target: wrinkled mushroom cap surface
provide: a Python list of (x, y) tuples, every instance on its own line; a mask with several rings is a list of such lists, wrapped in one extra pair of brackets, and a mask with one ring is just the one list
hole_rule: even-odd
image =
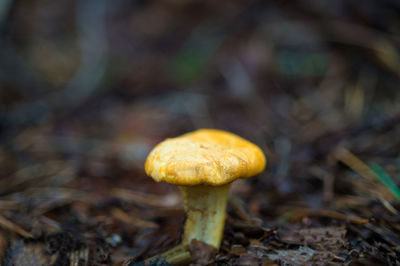
[(214, 186), (220, 186), (231, 182), (239, 178), (248, 178), (262, 172), (265, 167), (266, 161), (265, 157), (261, 149), (254, 144), (234, 134), (225, 131), (212, 129), (202, 129), (174, 138), (167, 139), (156, 146), (150, 153), (147, 158), (145, 165), (145, 170), (148, 175), (158, 182), (164, 181), (172, 184), (186, 186), (193, 186), (202, 184)]

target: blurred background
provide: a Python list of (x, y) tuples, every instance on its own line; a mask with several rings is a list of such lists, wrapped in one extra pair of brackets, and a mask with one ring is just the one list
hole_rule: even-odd
[[(35, 239), (34, 249), (53, 242), (53, 254), (67, 242), (74, 247), (64, 249), (69, 255), (79, 242), (86, 247), (101, 246), (104, 257), (100, 257), (99, 262), (121, 261), (130, 257), (142, 259), (178, 242), (183, 218), (179, 195), (175, 187), (155, 183), (144, 174), (143, 165), (148, 152), (161, 140), (200, 128), (218, 128), (236, 133), (258, 144), (264, 151), (268, 160), (267, 170), (259, 176), (233, 187), (234, 201), (228, 214), (233, 217), (242, 210), (264, 227), (280, 226), (285, 213), (276, 203), (292, 208), (324, 208), (367, 219), (373, 217), (393, 236), (399, 233), (398, 206), (395, 184), (400, 182), (400, 54), (400, 2), (395, 0), (333, 1), (302, 0), (294, 1), (185, 1), (107, 0), (48, 1), (1, 0), (0, 8), (0, 222), (1, 253), (11, 259), (21, 259), (21, 238)], [(360, 162), (372, 163), (393, 181), (389, 184), (363, 171)], [(398, 249), (380, 256), (370, 253), (369, 257), (395, 262)], [(65, 232), (81, 233), (79, 240)], [(349, 235), (358, 235), (357, 230), (347, 228)]]

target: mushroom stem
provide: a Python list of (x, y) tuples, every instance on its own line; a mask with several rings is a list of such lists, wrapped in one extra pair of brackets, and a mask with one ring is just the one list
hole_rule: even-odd
[(181, 186), (179, 187), (183, 196), (184, 207), (186, 214), (186, 219), (183, 239), (183, 243), (189, 244), (194, 239), (202, 241), (218, 249), (219, 249), (222, 239), (225, 220), (225, 215), (228, 193), (230, 188), (230, 184), (226, 184), (221, 186), (209, 186), (205, 185), (201, 186)]

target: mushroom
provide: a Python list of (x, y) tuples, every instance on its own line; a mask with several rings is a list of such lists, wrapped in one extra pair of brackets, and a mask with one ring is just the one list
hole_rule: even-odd
[(186, 219), (182, 243), (188, 245), (195, 239), (206, 243), (219, 250), (223, 234), (228, 193), (232, 182), (239, 178), (249, 178), (263, 171), (266, 164), (266, 159), (261, 149), (254, 144), (234, 134), (225, 131), (213, 129), (202, 129), (174, 138), (167, 139), (156, 146), (148, 155), (145, 165), (145, 172), (157, 182), (164, 181), (178, 186), (182, 194)]

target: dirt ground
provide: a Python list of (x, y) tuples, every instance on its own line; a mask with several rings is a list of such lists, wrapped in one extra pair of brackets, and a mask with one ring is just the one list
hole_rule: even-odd
[[(193, 255), (193, 265), (400, 265), (400, 4), (397, 0), (374, 1), (321, 1), (311, 0), (289, 1), (127, 1), (85, 0), (37, 1), (4, 0), (0, 4), (0, 265), (143, 265), (145, 260), (180, 244), (185, 216), (179, 192), (175, 186), (155, 182), (144, 173), (144, 162), (150, 150), (162, 140), (201, 128), (220, 128), (237, 134), (259, 145), (267, 156), (267, 169), (260, 175), (233, 183), (229, 197), (223, 243), (218, 253), (211, 255), (207, 247), (199, 245)], [(168, 265), (161, 259), (151, 260), (151, 265)]]

